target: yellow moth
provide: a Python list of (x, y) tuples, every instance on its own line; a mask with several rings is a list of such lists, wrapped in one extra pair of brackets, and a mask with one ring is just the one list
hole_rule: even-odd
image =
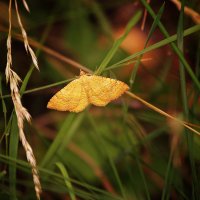
[(91, 75), (84, 73), (86, 72), (81, 71), (80, 73), (80, 77), (79, 78), (74, 80), (58, 92), (50, 99), (48, 103), (47, 108), (62, 111), (79, 112), (83, 110), (90, 104), (92, 104), (98, 106), (103, 106), (107, 105), (110, 101), (117, 99), (120, 96), (127, 90), (129, 89), (128, 85), (122, 82), (117, 80), (104, 77), (95, 75)]

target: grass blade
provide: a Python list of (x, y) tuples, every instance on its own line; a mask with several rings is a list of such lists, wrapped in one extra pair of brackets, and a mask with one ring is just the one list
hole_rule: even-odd
[(7, 121), (7, 110), (5, 102), (3, 98), (2, 87), (2, 76), (0, 73), (0, 96), (2, 100), (2, 105), (4, 116), (4, 135), (6, 131)]
[[(17, 122), (17, 118), (15, 114), (14, 114), (12, 119), (10, 135), (9, 148), (9, 157), (14, 158), (12, 159), (17, 159), (18, 148), (19, 138)], [(16, 164), (12, 165), (9, 165), (9, 184), (11, 196), (11, 199), (17, 199), (16, 192)]]
[(97, 128), (98, 127), (94, 119), (89, 115), (87, 115), (88, 118), (91, 124), (94, 129), (95, 133), (96, 131), (96, 135), (98, 138), (99, 144), (97, 145), (100, 145), (104, 150), (108, 159), (110, 165), (112, 169), (112, 173), (113, 173), (120, 190), (121, 194), (122, 195), (124, 200), (127, 200), (126, 192), (125, 191), (121, 180), (119, 174), (117, 170), (114, 162), (113, 161), (109, 152), (106, 148), (105, 142), (100, 134), (100, 133)]
[[(200, 89), (200, 83), (196, 76), (192, 70), (190, 66), (184, 57), (183, 53), (181, 51), (176, 45), (176, 44), (172, 42), (171, 45), (171, 46), (173, 49), (175, 53), (176, 53), (184, 67), (187, 71), (193, 81), (198, 89), (199, 91)], [(156, 17), (156, 16), (154, 12), (149, 5), (145, 0), (141, 0), (141, 1), (147, 10), (153, 18), (154, 20)], [(158, 25), (161, 31), (166, 38), (170, 36), (169, 35), (167, 31), (160, 21), (159, 21)]]
[(163, 189), (162, 196), (161, 200), (167, 200), (169, 197), (171, 186), (172, 183), (170, 182), (173, 180), (171, 180), (173, 172), (172, 165), (173, 156), (173, 152), (172, 152), (169, 157), (168, 164), (167, 163), (167, 168), (165, 178), (165, 185)]
[(134, 16), (129, 22), (126, 27), (124, 34), (117, 40), (114, 43), (112, 47), (105, 58), (104, 59), (97, 70), (96, 70), (95, 74), (101, 74), (104, 70), (120, 46), (121, 44), (124, 40), (130, 31), (133, 27), (139, 20), (141, 17), (141, 12), (137, 12)]
[(46, 154), (43, 158), (42, 162), (40, 164), (41, 167), (46, 167), (55, 155), (57, 150), (59, 149), (61, 142), (62, 144), (63, 138), (67, 132), (68, 128), (69, 130), (70, 125), (73, 121), (75, 119), (75, 115), (73, 114), (69, 114), (64, 121), (56, 137), (51, 145), (48, 149), (47, 153)]
[(24, 79), (20, 88), (20, 95), (22, 96), (24, 93), (27, 86), (29, 80), (34, 69), (35, 68), (33, 64), (32, 65), (26, 75)]
[[(68, 79), (66, 80), (60, 81), (55, 83), (46, 85), (32, 89), (26, 90), (22, 89), (23, 94), (27, 94), (43, 90), (53, 87), (63, 84), (67, 83), (75, 79)], [(12, 95), (3, 95), (1, 98), (3, 99), (8, 98), (12, 97), (10, 96)]]
[(70, 140), (76, 132), (79, 127), (81, 124), (83, 119), (84, 119), (85, 114), (84, 112), (76, 116), (72, 123), (71, 123), (67, 133), (63, 139), (63, 140), (60, 146), (58, 152), (59, 150), (59, 154), (60, 153), (64, 150), (66, 149), (66, 145), (68, 144)]
[(58, 167), (62, 174), (65, 181), (64, 180), (67, 189), (68, 189), (71, 200), (76, 200), (75, 193), (72, 185), (70, 181), (68, 173), (66, 169), (62, 163), (58, 162), (56, 164), (57, 168)]
[[(144, 47), (145, 49), (150, 39), (158, 24), (158, 22), (159, 22), (164, 10), (165, 3), (163, 3), (163, 4), (159, 10), (157, 15), (152, 25), (148, 35), (147, 38), (146, 42), (145, 43)], [(130, 85), (131, 90), (134, 83), (137, 72), (143, 55), (142, 53), (138, 58), (136, 64), (135, 64), (131, 74), (130, 81), (129, 79)]]
[[(126, 133), (126, 138), (127, 142), (130, 146), (131, 150), (131, 152), (130, 154), (132, 158), (136, 163), (140, 176), (141, 180), (142, 188), (144, 188), (144, 192), (147, 200), (151, 200), (150, 192), (148, 186), (147, 182), (142, 166), (142, 164), (140, 158), (139, 160), (140, 156), (135, 147), (135, 140), (132, 134)], [(129, 121), (129, 124), (132, 125), (133, 129), (134, 132), (138, 132), (140, 135), (144, 135), (145, 134), (141, 133), (142, 131), (141, 127), (138, 121), (133, 117), (132, 116), (132, 120)], [(145, 145), (150, 147), (150, 145), (146, 143), (147, 144)], [(144, 140), (143, 141), (144, 143)]]
[[(188, 130), (185, 130), (186, 135), (187, 139), (188, 150), (190, 163), (192, 174), (192, 191), (193, 189), (192, 195), (192, 199), (200, 199), (199, 194), (199, 186), (197, 174), (194, 160), (193, 145), (194, 147), (193, 133), (189, 133)], [(186, 89), (185, 69), (183, 64), (180, 60), (179, 66), (180, 64), (180, 76), (181, 92), (183, 107), (184, 118), (187, 120), (189, 120), (189, 112), (187, 96)], [(183, 34), (184, 16), (184, 12), (185, 0), (182, 1), (181, 9), (179, 17), (178, 27), (177, 34), (178, 38), (177, 39), (177, 45), (181, 52), (182, 51), (183, 53)]]
[[(177, 40), (177, 34), (167, 37), (161, 41), (154, 44), (144, 49), (143, 50), (136, 53), (127, 57), (116, 63), (110, 66), (109, 66), (105, 69), (103, 70), (108, 70), (116, 68), (122, 65), (122, 64), (127, 62), (133, 59), (138, 57), (139, 56), (151, 51), (159, 48), (166, 45), (171, 43)], [(200, 31), (200, 25), (196, 25), (192, 27), (185, 30), (184, 33), (184, 37), (196, 32)]]
[(49, 148), (40, 165), (42, 167), (47, 167), (47, 164), (49, 167), (51, 162), (55, 159), (56, 153), (59, 149), (59, 152), (61, 149), (66, 147), (66, 145), (69, 141), (79, 126), (83, 118), (84, 114), (84, 113), (77, 115), (73, 113), (70, 113), (64, 121), (56, 137), (53, 142)]

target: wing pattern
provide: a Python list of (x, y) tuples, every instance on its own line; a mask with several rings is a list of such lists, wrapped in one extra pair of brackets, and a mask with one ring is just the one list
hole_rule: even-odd
[(103, 77), (94, 75), (89, 76), (84, 74), (80, 76), (80, 78), (73, 81), (66, 86), (58, 92), (52, 97), (48, 103), (47, 107), (51, 109), (62, 111), (79, 112), (85, 109), (88, 105), (90, 103), (97, 106), (103, 106), (107, 105), (110, 101), (117, 99), (120, 96), (127, 90), (129, 89), (128, 85), (120, 81), (113, 79)]
[(88, 104), (87, 97), (84, 88), (83, 88), (79, 79), (77, 79), (71, 82), (66, 86), (58, 92), (52, 97), (48, 103), (47, 108), (53, 109), (61, 111), (66, 111), (79, 112), (83, 110)]
[(95, 76), (88, 76), (87, 85), (88, 83), (88, 94), (89, 102), (97, 106), (104, 106), (108, 104), (111, 101), (116, 99), (124, 93), (129, 88), (126, 84), (122, 82), (117, 80), (93, 75)]

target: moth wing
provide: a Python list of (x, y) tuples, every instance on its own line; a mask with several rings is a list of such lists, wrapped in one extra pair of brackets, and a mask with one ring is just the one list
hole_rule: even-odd
[(95, 105), (98, 106), (104, 106), (110, 102), (111, 101), (116, 99), (120, 96), (127, 90), (129, 89), (128, 85), (120, 81), (113, 79), (92, 75), (94, 76), (88, 76), (88, 98), (90, 103)]
[(89, 103), (87, 95), (85, 91), (84, 87), (81, 87), (81, 94), (79, 103), (74, 108), (69, 111), (74, 112), (80, 112), (85, 109), (88, 105)]
[(47, 105), (47, 108), (53, 109), (61, 111), (65, 111), (78, 112), (82, 111), (88, 104), (88, 100), (84, 88), (83, 88), (79, 79), (77, 79), (71, 82), (66, 86), (55, 94), (50, 100)]

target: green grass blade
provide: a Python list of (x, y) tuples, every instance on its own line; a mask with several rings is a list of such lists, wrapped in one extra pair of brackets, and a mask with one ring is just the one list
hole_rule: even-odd
[(77, 131), (77, 130), (80, 126), (84, 118), (85, 114), (83, 111), (82, 113), (78, 114), (70, 125), (70, 126), (66, 134), (63, 139), (62, 143), (61, 143), (58, 152), (59, 150), (59, 153), (66, 150), (66, 146), (70, 141), (71, 139)]
[[(124, 63), (128, 62), (133, 59), (138, 57), (139, 56), (151, 51), (155, 49), (159, 48), (177, 40), (177, 34), (174, 35), (169, 37), (163, 40), (148, 47), (130, 56), (129, 56), (122, 60), (117, 63), (110, 66), (103, 70), (105, 71), (117, 68), (121, 66), (123, 66)], [(60, 81), (60, 82), (36, 88), (25, 91), (24, 94), (26, 94), (38, 91), (49, 88), (55, 86), (62, 85), (60, 84), (66, 83), (72, 80), (70, 79), (68, 80)], [(185, 30), (184, 32), (184, 36), (187, 36), (196, 32), (200, 31), (200, 25), (196, 25), (192, 27)], [(6, 98), (10, 97), (10, 95), (3, 95), (2, 98)]]
[(8, 140), (11, 128), (12, 120), (12, 119), (14, 112), (13, 113), (12, 111), (11, 116), (9, 119), (8, 123), (6, 124), (5, 131), (0, 140), (0, 144), (5, 136), (5, 138), (6, 148), (5, 146), (6, 150), (5, 152), (7, 156), (8, 154), (8, 148), (9, 144), (8, 146)]
[[(189, 114), (187, 98), (186, 89), (185, 71), (184, 67), (182, 63), (183, 62), (179, 62), (180, 68), (180, 76), (181, 90), (182, 100), (184, 113), (186, 120), (188, 120)], [(177, 35), (177, 45), (181, 52), (182, 51), (183, 53), (183, 24), (184, 4), (184, 0), (183, 0), (182, 5), (181, 11), (180, 13), (178, 26)]]
[[(184, 57), (184, 56), (181, 50), (177, 47), (175, 43), (172, 42), (171, 44), (171, 48), (172, 47), (174, 51), (177, 55), (185, 68), (193, 81), (196, 85), (196, 86), (200, 91), (200, 83), (192, 70), (190, 65), (188, 63)], [(156, 16), (154, 12), (146, 1), (147, 0), (141, 0), (141, 1), (147, 10), (153, 18), (154, 20), (156, 17)], [(161, 22), (159, 22), (158, 25), (161, 31), (166, 38), (170, 37), (169, 36), (168, 32), (167, 31), (164, 26), (163, 26)]]
[(101, 74), (104, 70), (120, 46), (121, 44), (124, 40), (130, 31), (133, 27), (139, 20), (141, 17), (141, 12), (137, 12), (134, 16), (129, 22), (126, 27), (124, 34), (117, 40), (114, 43), (112, 47), (105, 58), (104, 59), (97, 70), (96, 70), (95, 74)]
[[(130, 144), (131, 150), (131, 155), (135, 162), (136, 162), (137, 168), (138, 168), (141, 179), (142, 188), (144, 188), (145, 194), (147, 200), (151, 200), (150, 192), (148, 186), (146, 178), (144, 172), (142, 168), (142, 164), (141, 162), (139, 153), (135, 149), (135, 140), (132, 134), (128, 133), (127, 135), (126, 133), (126, 139), (129, 144)], [(135, 130), (132, 131), (137, 132), (141, 132), (141, 128), (139, 123), (132, 115), (132, 119), (131, 122), (128, 123), (133, 124), (133, 126)], [(135, 125), (136, 123), (137, 125), (137, 126)], [(143, 142), (144, 144), (144, 139)]]
[(71, 184), (69, 176), (67, 171), (63, 164), (59, 162), (57, 162), (56, 165), (59, 169), (61, 172), (63, 176), (66, 187), (68, 189), (71, 200), (76, 200), (75, 194), (72, 184)]
[[(14, 114), (12, 119), (10, 135), (9, 148), (9, 157), (16, 159), (17, 158), (18, 148), (19, 138), (17, 122), (17, 118), (15, 114)], [(9, 184), (11, 196), (10, 196), (12, 200), (17, 199), (16, 192), (16, 165), (9, 165)]]
[(75, 114), (71, 114), (71, 112), (66, 118), (62, 124), (62, 125), (56, 137), (46, 153), (46, 154), (43, 158), (43, 159), (40, 164), (41, 167), (46, 167), (55, 155), (60, 146), (60, 145), (62, 142), (64, 137), (67, 133), (68, 128), (69, 130), (70, 125), (73, 121), (75, 118)]
[(162, 196), (161, 200), (167, 200), (169, 196), (171, 187), (172, 182), (171, 184), (171, 179), (173, 172), (172, 165), (173, 153), (171, 153), (169, 157), (168, 164), (167, 163), (167, 168), (165, 178), (165, 182), (164, 180), (165, 185), (163, 189)]
[(146, 47), (150, 39), (154, 32), (157, 27), (160, 20), (164, 11), (165, 5), (165, 1), (160, 8), (157, 15), (156, 16), (150, 29), (149, 33), (147, 37), (147, 41), (145, 43), (145, 47)]
[(146, 198), (147, 200), (151, 200), (151, 198), (147, 183), (143, 170), (139, 159), (138, 160), (138, 155), (135, 154), (135, 160), (137, 164), (137, 166), (139, 170), (140, 175), (142, 179), (142, 184), (143, 182)]
[(27, 86), (28, 82), (35, 67), (32, 65), (26, 75), (24, 79), (20, 88), (20, 92), (21, 96), (22, 96)]
[[(71, 182), (82, 188), (83, 188), (84, 191), (90, 189), (88, 190), (92, 190), (97, 193), (108, 197), (108, 199), (118, 200), (122, 200), (122, 198), (118, 196), (112, 194), (104, 190), (98, 188), (92, 185), (86, 184), (88, 183), (83, 183), (77, 180), (73, 179), (71, 179)], [(31, 174), (30, 166), (29, 163), (26, 162), (22, 160), (11, 158), (11, 157), (0, 154), (0, 160), (1, 162), (13, 165), (16, 165), (17, 163), (17, 168), (26, 173)], [(55, 186), (59, 184), (60, 186), (63, 185), (63, 176), (53, 171), (38, 167), (41, 174), (41, 179), (46, 179), (43, 177), (50, 176), (56, 179), (51, 182), (51, 179), (49, 181), (52, 183), (50, 184), (55, 184)], [(51, 191), (51, 188), (47, 188), (47, 190)], [(75, 190), (77, 191), (77, 189)], [(77, 194), (77, 192), (75, 193)]]
[(110, 155), (108, 151), (107, 152), (107, 153), (110, 165), (112, 169), (117, 182), (121, 191), (121, 193), (123, 197), (124, 200), (127, 200), (128, 199), (124, 188), (118, 172), (115, 165), (113, 160)]
[(200, 35), (198, 38), (198, 45), (196, 55), (197, 58), (196, 59), (195, 71), (198, 77), (200, 76), (200, 71), (199, 67), (200, 63)]
[(0, 96), (2, 101), (2, 105), (4, 117), (4, 134), (5, 134), (7, 123), (7, 110), (5, 102), (3, 98), (2, 87), (2, 76), (0, 73)]
[[(144, 47), (145, 49), (150, 39), (156, 28), (158, 24), (158, 22), (159, 22), (164, 10), (164, 7), (165, 3), (163, 3), (163, 4), (159, 10), (157, 15), (152, 25), (148, 35), (147, 38), (146, 42), (145, 43)], [(136, 75), (141, 61), (143, 54), (141, 54), (138, 58), (136, 64), (135, 64), (131, 74), (130, 81), (129, 79), (130, 85), (131, 90), (133, 85), (134, 84)]]
[(98, 145), (100, 145), (104, 150), (108, 159), (110, 165), (112, 169), (112, 173), (113, 173), (120, 190), (122, 196), (124, 200), (127, 200), (126, 192), (125, 191), (122, 183), (118, 172), (114, 163), (108, 150), (107, 150), (105, 142), (102, 137), (97, 127), (98, 127), (94, 119), (89, 115), (87, 115), (88, 118), (90, 122), (92, 127), (93, 127), (96, 134), (96, 137), (98, 137)]
[[(199, 69), (200, 63), (200, 35), (198, 38), (198, 44), (196, 54), (195, 69), (196, 76), (200, 79), (200, 67)], [(191, 114), (192, 112), (193, 116), (198, 115), (197, 113), (197, 109), (195, 108), (198, 108), (199, 104), (198, 98), (199, 100), (199, 94), (200, 94), (197, 90), (196, 92), (196, 88), (193, 84), (193, 90), (195, 95), (194, 96), (194, 102), (192, 106), (191, 107)], [(195, 116), (194, 118), (196, 118)]]
[[(105, 69), (103, 70), (110, 70), (118, 67), (122, 65), (122, 64), (127, 62), (133, 59), (138, 57), (139, 56), (151, 51), (159, 48), (166, 45), (171, 43), (177, 40), (177, 34), (174, 35), (169, 37), (165, 37), (167, 38), (150, 46), (144, 49), (143, 50), (136, 53), (127, 57), (116, 63), (110, 66), (109, 66)], [(196, 25), (192, 27), (185, 30), (184, 33), (184, 37), (194, 33), (200, 31), (200, 25)]]
[[(193, 189), (192, 195), (192, 199), (198, 200), (199, 198), (200, 200), (199, 193), (199, 186), (198, 179), (196, 171), (195, 163), (194, 158), (193, 148), (194, 146), (193, 133), (191, 133), (187, 130), (184, 130), (186, 134), (187, 140), (189, 157), (192, 174), (192, 191)], [(179, 65), (180, 63), (180, 78), (181, 92), (183, 107), (184, 118), (187, 120), (191, 120), (189, 118), (189, 113), (188, 102), (187, 97), (186, 86), (185, 69), (183, 64), (180, 60)], [(181, 10), (179, 18), (177, 34), (178, 36), (177, 41), (177, 45), (181, 52), (182, 51), (183, 53), (183, 32), (184, 16), (184, 12), (185, 0), (183, 0), (182, 3)]]
[(63, 123), (56, 137), (53, 142), (49, 148), (40, 165), (41, 167), (45, 167), (50, 166), (56, 155), (56, 152), (62, 148), (66, 146), (66, 145), (69, 141), (75, 132), (78, 127), (79, 127), (84, 115), (84, 113), (79, 114), (79, 115), (72, 113), (70, 113), (66, 118)]
[[(32, 89), (26, 90), (27, 91), (22, 90), (24, 91), (23, 94), (27, 94), (43, 90), (53, 87), (66, 83), (70, 82), (71, 81), (75, 79), (73, 78), (71, 79), (69, 79), (61, 81), (51, 84), (46, 85)], [(9, 98), (12, 96), (10, 95), (4, 95), (0, 98), (6, 99), (4, 98)]]

